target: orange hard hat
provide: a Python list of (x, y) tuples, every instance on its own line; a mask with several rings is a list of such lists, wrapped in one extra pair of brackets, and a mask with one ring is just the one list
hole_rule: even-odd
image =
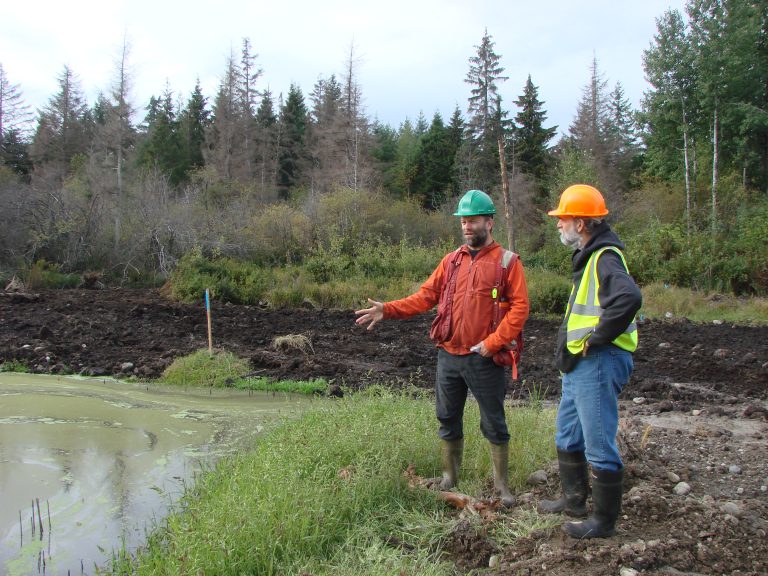
[(607, 215), (609, 212), (606, 207), (605, 201), (601, 193), (595, 188), (591, 186), (583, 184), (577, 184), (568, 187), (562, 192), (557, 209), (549, 211), (547, 215), (558, 217), (568, 216), (573, 217), (593, 217), (595, 218)]

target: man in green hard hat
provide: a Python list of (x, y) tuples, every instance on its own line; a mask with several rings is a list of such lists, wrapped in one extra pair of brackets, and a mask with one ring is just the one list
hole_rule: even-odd
[(447, 255), (417, 292), (403, 299), (383, 303), (368, 298), (370, 307), (356, 311), (358, 325), (368, 325), (369, 330), (384, 318), (407, 318), (430, 310), (437, 305), (438, 311), (430, 333), (438, 348), (436, 391), (436, 411), (442, 448), (443, 475), (439, 482), (440, 489), (448, 490), (457, 484), (464, 444), (463, 413), (469, 390), (477, 401), (481, 416), (481, 432), (490, 444), (493, 465), (494, 487), (505, 506), (512, 506), (516, 500), (508, 488), (508, 449), (509, 435), (504, 410), (506, 387), (504, 368), (509, 348), (518, 341), (529, 312), (529, 304), (523, 267), (517, 255), (502, 248), (492, 237), (495, 209), (492, 199), (481, 190), (470, 190), (460, 199), (455, 216), (459, 217), (465, 244)]

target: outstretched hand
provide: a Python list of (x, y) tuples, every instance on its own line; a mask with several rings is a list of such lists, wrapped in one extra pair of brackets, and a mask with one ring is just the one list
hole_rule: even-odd
[(369, 298), (367, 302), (373, 305), (371, 307), (355, 311), (355, 314), (359, 317), (355, 320), (357, 325), (361, 325), (369, 324), (367, 328), (370, 331), (376, 323), (383, 319), (383, 311), (384, 307), (382, 302), (375, 301)]

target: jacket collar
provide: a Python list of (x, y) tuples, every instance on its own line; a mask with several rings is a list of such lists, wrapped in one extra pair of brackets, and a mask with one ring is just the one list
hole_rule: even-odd
[[(482, 257), (500, 246), (495, 240), (489, 244), (481, 248), (476, 254), (476, 258)], [(461, 251), (471, 255), (470, 247), (465, 243), (460, 248)]]
[(582, 270), (586, 265), (590, 257), (595, 251), (608, 246), (613, 246), (623, 250), (624, 245), (615, 233), (611, 229), (607, 222), (604, 221), (596, 227), (592, 235), (586, 245), (581, 249), (575, 251), (572, 256), (573, 271), (577, 271)]

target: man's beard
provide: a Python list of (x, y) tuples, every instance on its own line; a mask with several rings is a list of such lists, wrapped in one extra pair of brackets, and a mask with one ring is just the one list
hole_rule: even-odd
[(567, 231), (561, 228), (560, 233), (560, 239), (563, 244), (568, 247), (575, 249), (580, 249), (582, 241), (581, 235), (574, 231)]
[(488, 237), (488, 233), (485, 229), (474, 232), (473, 236), (469, 239), (467, 241), (468, 246), (472, 248), (482, 248), (486, 244)]

